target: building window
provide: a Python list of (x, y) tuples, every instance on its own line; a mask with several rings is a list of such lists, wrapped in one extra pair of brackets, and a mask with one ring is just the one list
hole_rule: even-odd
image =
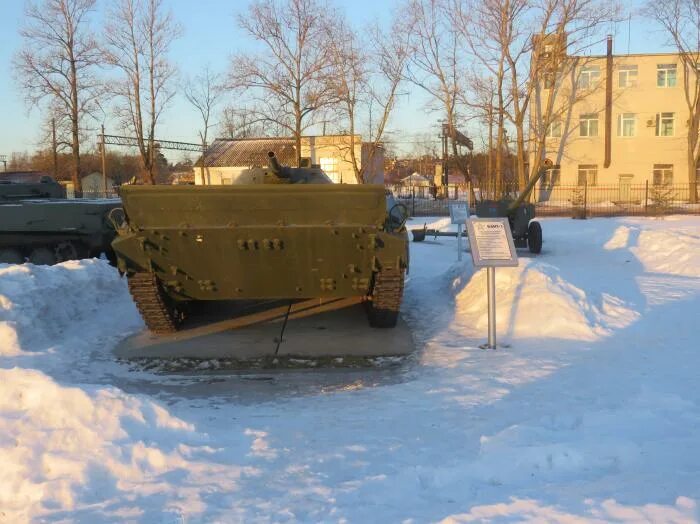
[(554, 121), (548, 126), (546, 136), (548, 138), (561, 138), (562, 134), (562, 125), (561, 121)]
[(581, 114), (580, 117), (580, 137), (594, 137), (598, 136), (598, 114)]
[(623, 113), (618, 116), (618, 137), (631, 137), (635, 136), (636, 132), (636, 115), (632, 113)]
[(637, 85), (638, 73), (638, 65), (623, 65), (619, 67), (618, 76), (619, 88), (635, 87)]
[(582, 69), (578, 79), (578, 88), (590, 88), (595, 86), (600, 79), (600, 70), (599, 66), (586, 66), (582, 68)]
[(320, 166), (323, 171), (334, 183), (341, 183), (340, 175), (338, 169), (338, 159), (335, 157), (321, 157), (320, 160)]
[(554, 165), (547, 169), (544, 174), (542, 180), (541, 185), (547, 187), (551, 187), (560, 184), (560, 165)]
[(595, 186), (597, 183), (597, 176), (598, 170), (597, 165), (578, 165), (578, 185), (582, 186), (583, 185)]
[(671, 185), (673, 182), (673, 165), (669, 164), (654, 164), (653, 169), (653, 185), (657, 186), (664, 185)]
[(675, 87), (676, 85), (676, 76), (677, 68), (676, 64), (658, 64), (657, 67), (657, 86), (662, 88)]
[(656, 118), (656, 136), (674, 136), (674, 113), (670, 112), (665, 113), (657, 113)]

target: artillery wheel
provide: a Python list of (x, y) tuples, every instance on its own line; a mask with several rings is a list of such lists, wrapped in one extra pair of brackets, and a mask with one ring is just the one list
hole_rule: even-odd
[(175, 333), (184, 319), (184, 313), (164, 291), (157, 278), (151, 273), (139, 272), (128, 276), (128, 287), (136, 305), (149, 330), (157, 334)]
[(528, 238), (527, 236), (528, 247), (530, 251), (535, 254), (540, 254), (542, 247), (542, 229), (540, 223), (536, 221), (534, 221), (529, 224), (528, 229)]
[(33, 249), (30, 253), (28, 258), (30, 263), (37, 265), (53, 265), (57, 263), (56, 257), (53, 250), (47, 247), (38, 247)]
[(24, 258), (19, 250), (15, 248), (4, 248), (0, 250), (0, 263), (13, 264), (21, 264), (25, 262)]
[(385, 269), (376, 273), (374, 277), (374, 283), (370, 299), (367, 304), (367, 313), (370, 326), (377, 328), (391, 328), (395, 327), (398, 320), (399, 312), (403, 294), (404, 282), (404, 269)]

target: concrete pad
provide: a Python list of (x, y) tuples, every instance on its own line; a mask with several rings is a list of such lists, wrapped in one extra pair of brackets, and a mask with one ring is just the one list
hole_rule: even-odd
[(367, 357), (405, 355), (414, 350), (410, 329), (401, 319), (394, 329), (378, 329), (369, 327), (365, 311), (360, 299), (352, 298), (322, 301), (318, 299), (292, 303), (281, 301), (255, 302), (214, 302), (198, 305), (179, 332), (171, 335), (155, 335), (146, 330), (126, 338), (114, 349), (118, 358), (183, 358), (252, 360), (275, 356), (311, 358), (348, 356)]

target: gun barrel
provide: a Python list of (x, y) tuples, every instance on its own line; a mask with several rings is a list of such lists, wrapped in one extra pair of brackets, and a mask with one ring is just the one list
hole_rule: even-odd
[(268, 153), (268, 162), (270, 170), (278, 177), (283, 177), (283, 170), (274, 152), (270, 151)]
[(512, 202), (508, 207), (508, 212), (512, 212), (522, 204), (528, 197), (537, 182), (539, 181), (549, 168), (551, 166), (543, 165), (537, 173), (537, 174), (530, 179), (524, 189), (520, 194), (517, 199)]

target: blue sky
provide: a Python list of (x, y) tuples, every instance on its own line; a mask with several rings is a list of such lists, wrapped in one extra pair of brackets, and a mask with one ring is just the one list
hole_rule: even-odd
[[(249, 0), (166, 0), (184, 29), (184, 34), (173, 47), (172, 58), (178, 65), (182, 75), (194, 74), (206, 63), (216, 71), (225, 71), (230, 53), (250, 46), (237, 27), (235, 15), (245, 10)], [(9, 154), (15, 151), (30, 151), (35, 149), (39, 134), (40, 111), (35, 108), (29, 111), (14, 80), (11, 64), (12, 58), (21, 44), (17, 29), (23, 22), (24, 0), (2, 0), (2, 26), (0, 30), (0, 154)], [(430, 132), (437, 116), (424, 112), (425, 99), (421, 93), (413, 91), (403, 98), (391, 123), (391, 128), (408, 135)], [(157, 135), (163, 139), (196, 141), (199, 121), (195, 113), (179, 95), (160, 123)], [(359, 27), (369, 21), (388, 22), (396, 3), (392, 0), (338, 0), (334, 3), (345, 11), (352, 23)], [(668, 50), (661, 35), (642, 18), (634, 17), (631, 25), (630, 52), (660, 52)], [(628, 26), (626, 22), (614, 28), (616, 38), (615, 53), (627, 52)], [(627, 0), (627, 7), (633, 11), (641, 5), (641, 0)], [(107, 132), (118, 133), (119, 129), (110, 127), (108, 122)], [(604, 44), (600, 45), (595, 53), (604, 53)], [(100, 5), (105, 6), (109, 0), (101, 0)], [(102, 18), (98, 12), (95, 19)]]

